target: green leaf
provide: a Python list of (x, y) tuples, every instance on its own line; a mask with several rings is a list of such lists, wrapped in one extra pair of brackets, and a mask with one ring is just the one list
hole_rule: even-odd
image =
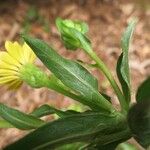
[(140, 86), (138, 89), (136, 96), (136, 101), (138, 102), (146, 100), (150, 100), (150, 77), (144, 81)]
[[(119, 144), (131, 138), (131, 133), (126, 122), (126, 120), (122, 121), (119, 121), (121, 122), (117, 125), (116, 123), (116, 129), (115, 128), (114, 131), (115, 132), (109, 132), (107, 131), (109, 130), (104, 131), (102, 135), (102, 133), (96, 136), (95, 135), (95, 139), (93, 139), (87, 148), (90, 150), (115, 150), (115, 149), (118, 145)], [(111, 131), (113, 131), (113, 129), (115, 126), (112, 126), (111, 129)], [(92, 149), (91, 149), (90, 148), (94, 148)]]
[(129, 64), (128, 55), (129, 47), (133, 32), (135, 27), (136, 21), (134, 20), (132, 20), (129, 24), (122, 37), (121, 42), (122, 53), (119, 58), (117, 64), (117, 74), (122, 87), (122, 89), (126, 100), (129, 104), (131, 98), (130, 85), (130, 81)]
[[(87, 105), (93, 109), (100, 110), (100, 108), (104, 110), (110, 111), (110, 109), (112, 109), (112, 107), (110, 103), (98, 92), (98, 83), (97, 79), (90, 74), (85, 68), (76, 62), (71, 60), (66, 59), (60, 56), (54, 49), (49, 46), (44, 42), (40, 40), (32, 38), (28, 36), (23, 36), (23, 37), (26, 42), (32, 49), (37, 56), (52, 73), (65, 85), (71, 89), (75, 92), (83, 97), (82, 101), (81, 98), (79, 101), (84, 104)], [(115, 110), (111, 110), (112, 111), (114, 111)]]
[[(105, 134), (106, 134), (105, 138), (106, 142), (113, 140), (114, 140), (114, 136), (112, 139), (109, 133), (114, 133), (117, 129), (120, 123), (116, 116), (112, 116), (100, 113), (88, 113), (90, 114), (85, 114), (70, 116), (71, 117), (62, 118), (52, 122), (50, 122), (34, 131), (18, 141), (7, 147), (3, 149), (6, 150), (15, 150), (19, 149), (24, 150), (43, 150), (54, 149), (54, 148), (64, 144), (81, 141), (79, 142), (91, 142), (92, 139), (98, 134), (102, 135), (100, 139), (103, 140), (104, 133)], [(111, 138), (107, 138), (107, 136), (109, 137)]]
[(145, 148), (149, 148), (147, 147), (150, 146), (150, 99), (146, 101), (140, 101), (131, 108), (128, 115), (128, 120), (129, 126), (135, 139)]
[(123, 93), (124, 93), (125, 99), (129, 104), (130, 101), (131, 93), (130, 92), (130, 88), (124, 79), (121, 72), (122, 64), (123, 52), (119, 57), (117, 63), (117, 74), (119, 81), (120, 81)]
[(29, 115), (26, 114), (15, 109), (8, 107), (5, 105), (1, 103), (0, 104), (0, 116), (9, 123), (15, 127), (23, 130), (28, 130), (37, 128), (44, 124), (44, 121), (41, 120), (33, 116)]
[(71, 111), (62, 111), (53, 107), (46, 104), (43, 105), (33, 111), (30, 115), (32, 115), (36, 117), (41, 117), (52, 114), (56, 114), (60, 117), (63, 118), (61, 117), (66, 117), (70, 115), (71, 115), (75, 114), (70, 112)]

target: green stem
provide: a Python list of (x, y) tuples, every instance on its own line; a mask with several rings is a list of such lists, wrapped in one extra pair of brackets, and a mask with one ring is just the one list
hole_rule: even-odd
[[(112, 114), (112, 112), (116, 112), (115, 108), (110, 104), (106, 101), (103, 102), (105, 102), (104, 104), (98, 103), (102, 106), (99, 106), (91, 101), (92, 102), (87, 101), (87, 99), (80, 95), (77, 95), (73, 93), (69, 90), (64, 88), (64, 87), (59, 86), (56, 82), (56, 85), (53, 81), (49, 80), (45, 86), (46, 87), (51, 89), (62, 94), (75, 100), (81, 102), (81, 103), (91, 107), (91, 108), (99, 110), (100, 107), (104, 109), (106, 110), (104, 111), (110, 111)], [(91, 105), (88, 104), (91, 103)], [(92, 106), (95, 105), (94, 107)]]
[(70, 92), (71, 91), (66, 90), (61, 87), (58, 86), (53, 83), (49, 82), (50, 83), (46, 85), (46, 87), (55, 91), (69, 97), (76, 100), (79, 100), (80, 97), (76, 95), (75, 94)]
[(104, 74), (109, 81), (117, 96), (119, 100), (123, 114), (124, 112), (125, 114), (128, 109), (128, 104), (126, 102), (121, 90), (120, 89), (118, 85), (114, 79), (110, 71), (100, 58), (97, 56), (95, 52), (94, 52), (89, 44), (87, 44), (85, 40), (81, 38), (82, 39), (80, 39), (83, 44), (82, 50), (83, 49), (97, 64), (97, 65), (99, 68)]
[(4, 120), (0, 120), (0, 128), (13, 128), (13, 125), (12, 125), (8, 122)]
[(91, 54), (90, 52), (91, 59), (92, 57), (93, 61), (94, 59), (101, 71), (102, 71), (109, 81), (115, 92), (120, 102), (120, 104), (123, 110), (127, 110), (128, 108), (128, 106), (122, 93), (118, 85), (113, 77), (111, 73), (107, 67), (99, 57), (93, 52)]

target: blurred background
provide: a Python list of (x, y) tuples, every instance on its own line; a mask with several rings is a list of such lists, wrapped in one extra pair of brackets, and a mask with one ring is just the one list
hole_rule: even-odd
[[(5, 40), (15, 41), (16, 40), (21, 41), (19, 34), (22, 33), (26, 33), (42, 39), (55, 47), (59, 53), (68, 58), (81, 60), (89, 63), (91, 60), (80, 49), (74, 52), (66, 50), (60, 40), (59, 34), (55, 25), (55, 19), (58, 17), (77, 20), (82, 20), (88, 23), (90, 31), (89, 31), (88, 35), (91, 39), (93, 48), (101, 59), (102, 58), (116, 77), (115, 69), (116, 61), (121, 52), (120, 47), (120, 40), (122, 33), (130, 19), (137, 16), (138, 20), (133, 41), (129, 51), (132, 86), (132, 92), (133, 102), (135, 101), (134, 96), (138, 86), (146, 77), (150, 75), (150, 4), (150, 0), (35, 0), (37, 1), (29, 0), (0, 0), (0, 50), (5, 50), (4, 45)], [(7, 91), (4, 87), (0, 87), (0, 102), (4, 103), (25, 112), (30, 112), (37, 107), (45, 103), (49, 104), (58, 108), (66, 109), (69, 107), (78, 109), (78, 104), (74, 104), (72, 100), (57, 93), (43, 88), (41, 89), (33, 89), (26, 85), (23, 85), (18, 91)], [(27, 132), (14, 129), (0, 129), (0, 149), (4, 146), (16, 140), (26, 134)], [(116, 107), (118, 104), (115, 100), (116, 98), (107, 81), (100, 72), (95, 69), (92, 69), (92, 73), (96, 76), (99, 81), (101, 90), (112, 96)], [(44, 68), (41, 62), (37, 59), (36, 64), (40, 67)], [(137, 149), (141, 149), (136, 143)]]

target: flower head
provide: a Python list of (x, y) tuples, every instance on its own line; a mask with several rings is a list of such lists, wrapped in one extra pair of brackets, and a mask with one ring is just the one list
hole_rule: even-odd
[(0, 53), (0, 85), (6, 85), (11, 89), (15, 89), (19, 87), (22, 83), (23, 82), (20, 76), (20, 70), (27, 64), (32, 64), (36, 57), (35, 55), (29, 46), (25, 43), (22, 45), (21, 46), (18, 42), (14, 42), (6, 41), (5, 43), (5, 47), (7, 51), (6, 52), (2, 51)]

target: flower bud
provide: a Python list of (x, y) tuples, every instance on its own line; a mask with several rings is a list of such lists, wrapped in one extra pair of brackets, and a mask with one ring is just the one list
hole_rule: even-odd
[(88, 38), (87, 38), (85, 34), (87, 33), (88, 29), (88, 27), (86, 23), (78, 21), (67, 20), (63, 20), (59, 18), (56, 20), (56, 24), (58, 29), (61, 34), (61, 38), (66, 48), (72, 50), (76, 50), (78, 48), (83, 48), (83, 44), (85, 44), (81, 41), (84, 40), (86, 43), (90, 44), (90, 42)]

